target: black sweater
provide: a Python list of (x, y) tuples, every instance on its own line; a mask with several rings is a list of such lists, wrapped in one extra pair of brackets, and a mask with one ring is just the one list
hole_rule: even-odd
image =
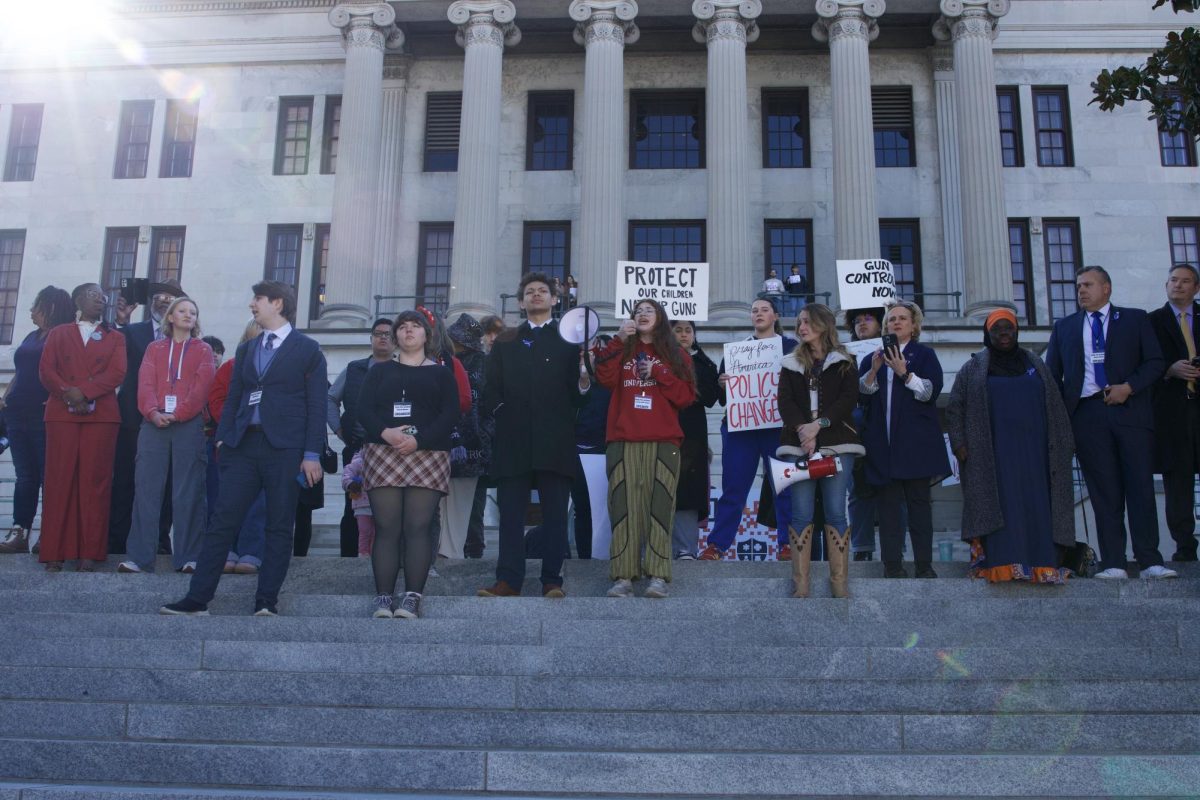
[[(418, 428), (416, 439), (420, 450), (451, 450), (451, 432), (459, 419), (458, 392), (453, 372), (450, 368), (434, 365), (415, 367), (393, 362), (378, 364), (367, 372), (357, 406), (358, 419), (365, 433), (365, 442), (386, 445), (380, 434), (385, 428), (414, 425)], [(393, 416), (397, 403), (412, 403), (411, 416), (402, 418)]]

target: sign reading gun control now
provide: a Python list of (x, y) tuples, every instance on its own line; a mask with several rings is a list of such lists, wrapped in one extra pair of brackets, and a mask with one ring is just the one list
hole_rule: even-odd
[(894, 304), (896, 297), (893, 267), (889, 261), (881, 259), (869, 260), (840, 260), (836, 261), (840, 307), (844, 309), (868, 308)]
[(708, 317), (708, 293), (709, 279), (707, 263), (659, 263), (620, 261), (617, 266), (615, 315), (619, 319), (629, 319), (637, 302), (647, 299), (655, 300), (665, 308), (668, 318), (698, 321), (706, 321)]

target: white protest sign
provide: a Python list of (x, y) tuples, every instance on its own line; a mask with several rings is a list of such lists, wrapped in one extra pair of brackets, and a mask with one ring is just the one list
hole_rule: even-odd
[(877, 307), (894, 304), (896, 298), (893, 266), (889, 261), (881, 259), (869, 260), (837, 260), (836, 265), (840, 307), (846, 309)]
[(873, 355), (875, 351), (882, 348), (882, 337), (876, 337), (871, 339), (847, 341), (843, 344), (846, 348), (856, 359), (859, 366)]
[(724, 371), (729, 377), (726, 387), (727, 399), (727, 423), (729, 431), (746, 431), (767, 428), (781, 428), (782, 424), (777, 402), (778, 384), (783, 354), (782, 337), (776, 336), (766, 339), (754, 339), (724, 344)]
[(617, 266), (615, 314), (618, 319), (629, 319), (638, 300), (654, 299), (663, 306), (669, 319), (704, 321), (708, 319), (709, 264), (705, 263), (663, 263), (620, 261)]

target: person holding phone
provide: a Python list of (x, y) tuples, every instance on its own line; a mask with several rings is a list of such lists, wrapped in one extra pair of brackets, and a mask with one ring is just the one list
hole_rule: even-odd
[(913, 302), (899, 301), (885, 312), (883, 346), (860, 368), (860, 393), (870, 396), (863, 439), (867, 452), (866, 480), (882, 489), (880, 516), (881, 551), (887, 578), (908, 578), (901, 559), (904, 530), (900, 517), (901, 503), (906, 503), (917, 578), (937, 578), (932, 566), (932, 524), (931, 483), (951, 473), (935, 402), (943, 387), (943, 370), (934, 351), (918, 342), (923, 318), (922, 310)]

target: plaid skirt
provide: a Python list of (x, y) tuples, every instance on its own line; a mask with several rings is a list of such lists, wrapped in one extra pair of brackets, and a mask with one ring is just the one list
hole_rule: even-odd
[(451, 469), (449, 452), (437, 450), (418, 450), (407, 456), (401, 455), (396, 448), (383, 444), (368, 443), (363, 445), (363, 488), (368, 491), (379, 487), (414, 487), (430, 489), (447, 494)]

